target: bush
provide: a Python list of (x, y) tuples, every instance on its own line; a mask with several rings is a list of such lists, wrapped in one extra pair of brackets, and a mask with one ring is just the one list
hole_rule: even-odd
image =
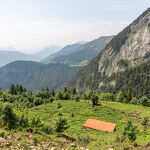
[(37, 145), (38, 141), (37, 137), (34, 136), (32, 139), (33, 140), (35, 145)]
[(60, 109), (62, 107), (61, 103), (57, 103), (57, 109)]
[(68, 100), (70, 97), (69, 93), (67, 92), (66, 91), (63, 95), (63, 99), (66, 100)]
[(147, 125), (149, 121), (148, 117), (144, 117), (144, 118), (141, 124), (144, 126), (146, 126)]
[(5, 132), (4, 131), (0, 133), (0, 137), (4, 138), (5, 136)]
[(61, 114), (59, 111), (58, 116), (63, 116), (62, 113)]
[(29, 122), (28, 117), (27, 119), (24, 115), (20, 115), (22, 116), (19, 118), (19, 123), (17, 124), (21, 127), (26, 128), (29, 126)]
[(138, 104), (141, 105), (146, 106), (150, 106), (150, 101), (146, 96), (142, 96), (138, 101)]
[(59, 91), (56, 95), (56, 99), (59, 100), (63, 100), (63, 95), (61, 91)]
[(78, 136), (77, 138), (79, 143), (82, 147), (86, 147), (87, 145), (90, 141), (90, 137), (87, 135), (85, 136)]
[(116, 101), (119, 102), (123, 102), (124, 95), (123, 91), (121, 91), (117, 94)]
[(97, 105), (98, 103), (98, 96), (94, 94), (91, 96), (91, 100), (93, 105)]
[(126, 137), (127, 136), (130, 141), (135, 141), (136, 139), (136, 134), (137, 132), (135, 128), (132, 123), (132, 121), (128, 121), (125, 127), (124, 126), (123, 136)]
[(134, 97), (133, 97), (130, 102), (130, 104), (134, 104), (137, 105), (137, 99)]
[(43, 125), (41, 128), (41, 131), (47, 134), (53, 133), (52, 132), (52, 128), (51, 127), (47, 125)]
[(55, 99), (54, 97), (50, 97), (49, 101), (52, 103)]
[(67, 120), (62, 118), (60, 118), (56, 121), (55, 126), (55, 131), (58, 132), (62, 132), (68, 128), (67, 124)]
[(114, 101), (114, 94), (110, 93), (102, 93), (99, 98), (100, 100), (109, 101)]
[(71, 117), (74, 117), (74, 114), (72, 112)]

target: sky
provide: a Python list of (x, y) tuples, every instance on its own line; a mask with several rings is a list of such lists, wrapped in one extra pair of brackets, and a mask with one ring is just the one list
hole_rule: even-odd
[(54, 45), (63, 46), (74, 43), (78, 41), (90, 41), (97, 38), (101, 36), (115, 35), (128, 25), (150, 6), (150, 0), (0, 0), (0, 49), (16, 49), (19, 51), (27, 53), (32, 53), (50, 45)]

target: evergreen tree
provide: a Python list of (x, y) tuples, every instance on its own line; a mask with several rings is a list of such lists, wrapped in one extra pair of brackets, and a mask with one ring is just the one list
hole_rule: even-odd
[(72, 93), (73, 95), (77, 94), (76, 89), (77, 88), (73, 88)]
[(6, 126), (9, 128), (7, 129), (12, 129), (16, 127), (17, 125), (17, 120), (18, 122), (16, 114), (14, 113), (11, 107), (12, 106), (6, 105), (4, 108), (2, 118), (1, 119), (5, 127)]
[(64, 87), (63, 93), (67, 92), (67, 90), (68, 92), (67, 87)]
[(10, 88), (10, 92), (12, 95), (16, 95), (17, 94), (16, 89), (13, 83)]

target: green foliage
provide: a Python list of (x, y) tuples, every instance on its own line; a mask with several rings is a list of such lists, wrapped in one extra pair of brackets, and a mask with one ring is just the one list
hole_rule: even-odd
[(56, 99), (59, 100), (63, 100), (63, 95), (61, 91), (59, 91), (56, 95)]
[(72, 93), (74, 95), (76, 95), (77, 94), (76, 89), (77, 88), (73, 88)]
[(144, 117), (144, 118), (141, 124), (144, 126), (146, 126), (147, 125), (149, 121), (148, 117)]
[(29, 121), (27, 117), (26, 117), (22, 114), (20, 118), (19, 119), (18, 125), (21, 127), (26, 128), (29, 126)]
[(80, 146), (85, 147), (88, 146), (86, 145), (90, 143), (90, 137), (88, 135), (84, 136), (82, 135), (78, 135), (77, 139), (79, 144), (80, 144)]
[(56, 121), (55, 126), (55, 131), (58, 132), (62, 132), (68, 128), (67, 124), (67, 120), (63, 118), (60, 118)]
[(130, 141), (135, 141), (136, 140), (136, 136), (137, 132), (135, 127), (133, 126), (132, 121), (128, 121), (125, 127), (124, 128), (123, 134), (125, 138), (127, 136)]
[(137, 101), (136, 97), (133, 97), (130, 102), (132, 104), (133, 104), (137, 105)]
[(98, 96), (94, 94), (91, 96), (91, 101), (93, 105), (97, 105), (98, 103)]
[(58, 102), (57, 105), (57, 109), (60, 109), (62, 106), (60, 102)]
[(63, 99), (66, 100), (70, 99), (70, 95), (69, 92), (64, 92), (63, 95)]
[(42, 125), (41, 121), (39, 117), (37, 118), (33, 117), (31, 121), (31, 126), (32, 128), (41, 127)]
[(140, 105), (146, 106), (150, 106), (150, 98), (149, 100), (146, 96), (142, 96), (138, 101), (137, 103)]
[(112, 93), (101, 93), (100, 97), (99, 98), (100, 100), (109, 101), (114, 101), (114, 94)]
[(10, 105), (6, 105), (3, 109), (2, 116), (1, 115), (1, 120), (4, 126), (8, 127), (8, 129), (12, 129), (16, 128), (18, 120), (18, 119), (16, 115), (13, 111), (12, 107)]
[(40, 129), (41, 131), (47, 134), (53, 133), (52, 132), (52, 128), (48, 125), (43, 125)]
[(117, 94), (116, 101), (119, 102), (123, 102), (124, 95), (123, 91), (121, 91)]
[(6, 133), (3, 131), (1, 132), (0, 133), (0, 137), (4, 138)]
[(35, 145), (39, 144), (38, 143), (38, 138), (34, 136), (32, 139), (33, 140)]

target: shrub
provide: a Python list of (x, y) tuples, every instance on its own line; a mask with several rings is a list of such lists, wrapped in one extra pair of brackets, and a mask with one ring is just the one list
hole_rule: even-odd
[(102, 93), (99, 98), (100, 100), (109, 101), (114, 101), (114, 94), (110, 93)]
[(61, 114), (59, 111), (58, 116), (63, 116), (62, 113)]
[(123, 102), (124, 95), (123, 91), (121, 91), (117, 94), (116, 101), (119, 102)]
[(18, 125), (21, 127), (25, 128), (29, 126), (29, 122), (28, 118), (27, 118), (23, 115), (21, 115), (20, 119), (19, 117), (19, 121)]
[(138, 101), (138, 104), (141, 105), (146, 106), (150, 106), (150, 101), (146, 96), (142, 96)]
[(67, 92), (66, 91), (63, 95), (63, 99), (66, 100), (68, 100), (70, 97), (69, 93)]
[(34, 136), (32, 139), (33, 140), (35, 145), (37, 145), (38, 141), (37, 137)]
[(133, 97), (130, 102), (130, 104), (135, 104), (136, 106), (137, 102), (137, 99), (134, 97)]
[(47, 134), (53, 133), (52, 132), (52, 128), (51, 127), (47, 125), (43, 125), (41, 128), (41, 131)]
[(61, 91), (59, 91), (56, 95), (56, 99), (58, 100), (62, 100), (63, 99), (63, 95)]
[(62, 107), (61, 103), (57, 103), (57, 109), (60, 109)]
[(148, 117), (144, 117), (144, 118), (141, 124), (144, 126), (146, 126), (147, 125), (149, 121)]
[(74, 117), (74, 114), (72, 112), (71, 117)]
[(98, 103), (98, 96), (94, 94), (91, 96), (91, 100), (93, 105), (97, 105)]
[(80, 136), (80, 134), (77, 138), (80, 145), (84, 147), (88, 146), (87, 145), (90, 141), (90, 137), (88, 135), (84, 136)]
[(68, 128), (67, 124), (67, 120), (62, 118), (60, 118), (56, 121), (55, 126), (55, 131), (58, 132), (62, 132)]
[(132, 121), (128, 121), (125, 127), (124, 128), (123, 134), (125, 138), (127, 136), (130, 141), (135, 141), (136, 139), (136, 134), (137, 132), (135, 128), (132, 123)]
[(50, 97), (49, 101), (52, 103), (55, 99), (54, 97)]
[(0, 133), (0, 137), (4, 138), (5, 134), (4, 130), (3, 132)]

